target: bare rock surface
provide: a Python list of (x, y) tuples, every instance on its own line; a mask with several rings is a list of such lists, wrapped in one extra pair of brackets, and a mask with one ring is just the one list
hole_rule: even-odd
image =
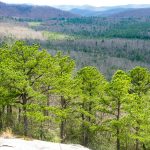
[(10, 139), (0, 138), (0, 150), (89, 150), (89, 149), (79, 145), (68, 144), (64, 144), (48, 142), (37, 140), (28, 140), (28, 141), (21, 139), (14, 138)]

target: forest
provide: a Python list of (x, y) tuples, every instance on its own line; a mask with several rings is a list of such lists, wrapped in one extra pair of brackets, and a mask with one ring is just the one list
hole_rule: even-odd
[(116, 70), (110, 78), (108, 79), (100, 70), (93, 66), (86, 66), (78, 68), (75, 61), (68, 55), (62, 52), (51, 53), (47, 50), (42, 48), (39, 44), (31, 44), (21, 41), (17, 41), (12, 45), (1, 43), (0, 54), (0, 130), (2, 131), (9, 128), (17, 135), (50, 141), (65, 143), (77, 143), (90, 148), (93, 150), (111, 150), (115, 149), (120, 150), (150, 150), (150, 73), (149, 68), (137, 66), (127, 71), (121, 70)]
[(69, 56), (76, 61), (77, 70), (88, 65), (95, 66), (110, 80), (115, 71), (119, 69), (126, 71), (130, 70), (136, 66), (140, 66), (150, 68), (149, 60), (150, 54), (149, 31), (149, 17), (133, 18), (115, 18), (89, 17), (67, 18), (51, 18), (46, 20), (26, 18), (2, 17), (0, 19), (0, 45), (3, 45), (3, 43), (13, 44), (16, 40), (23, 40), (30, 44), (35, 43), (39, 43), (41, 47), (47, 49), (51, 54), (55, 54), (60, 51)]

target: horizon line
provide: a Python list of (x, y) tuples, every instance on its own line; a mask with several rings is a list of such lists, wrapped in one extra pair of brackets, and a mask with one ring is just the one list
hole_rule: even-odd
[(67, 4), (53, 5), (43, 4), (39, 5), (41, 4), (27, 3), (11, 3), (0, 1), (0, 3), (8, 4), (13, 5), (24, 5), (39, 6), (48, 6), (52, 7), (63, 6), (80, 6), (78, 7), (83, 6), (85, 6), (98, 7), (96, 8), (101, 7), (114, 7), (117, 6), (115, 7), (120, 6), (137, 5), (150, 5), (150, 4), (146, 3), (148, 4), (145, 3), (139, 4), (134, 3), (128, 4), (122, 4), (118, 5), (120, 4), (116, 5), (106, 5), (98, 6), (87, 4), (80, 5), (74, 4), (76, 5), (71, 4)]

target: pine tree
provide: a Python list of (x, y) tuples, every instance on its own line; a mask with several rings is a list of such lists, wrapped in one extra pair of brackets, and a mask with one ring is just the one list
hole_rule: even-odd
[(80, 80), (80, 85), (81, 93), (80, 100), (78, 103), (79, 107), (79, 111), (81, 115), (82, 125), (81, 130), (82, 136), (81, 134), (82, 139), (82, 143), (81, 144), (85, 146), (89, 146), (89, 142), (90, 144), (92, 140), (92, 133), (90, 129), (92, 125), (96, 124), (96, 115), (97, 111), (96, 109), (99, 104), (101, 99), (104, 92), (105, 84), (106, 86), (106, 81), (103, 75), (94, 67), (88, 66), (90, 67), (85, 67), (79, 70), (76, 77), (77, 78)]
[(110, 127), (113, 133), (115, 131), (114, 135), (116, 136), (116, 144), (117, 150), (120, 150), (121, 148), (121, 138), (124, 133), (122, 132), (125, 125), (124, 123), (124, 119), (126, 116), (125, 108), (124, 107), (128, 101), (129, 98), (130, 80), (129, 76), (123, 71), (122, 70), (118, 70), (114, 75), (108, 87), (108, 96), (110, 97), (109, 106), (110, 106), (109, 110), (111, 115), (110, 118), (110, 122), (109, 120)]
[(46, 74), (49, 69), (49, 65), (51, 58), (50, 54), (44, 50), (39, 51), (39, 46), (35, 45), (29, 46), (22, 42), (19, 41), (10, 47), (5, 48), (6, 53), (5, 58), (2, 62), (3, 64), (3, 76), (8, 77), (6, 78), (5, 83), (9, 90), (9, 93), (15, 93), (11, 99), (11, 100), (15, 100), (10, 104), (10, 107), (12, 103), (17, 105), (18, 103), (22, 105), (23, 112), (24, 132), (24, 136), (28, 135), (28, 124), (27, 109), (27, 105), (30, 105), (30, 101), (43, 99), (44, 95), (42, 94), (41, 87), (41, 82), (45, 77)]
[[(150, 89), (150, 73), (148, 70), (148, 69), (140, 67), (136, 67), (129, 72), (129, 74), (131, 78), (132, 86), (130, 91), (133, 95), (132, 101), (131, 101), (129, 109), (128, 109), (131, 122), (132, 130), (134, 131), (132, 134), (132, 138), (135, 139), (135, 149), (138, 150), (139, 150), (142, 144), (143, 144), (144, 147), (146, 147), (146, 143), (148, 143), (149, 139), (150, 130), (149, 129), (149, 115), (150, 117), (149, 110), (149, 102), (148, 97)], [(147, 134), (144, 133), (148, 132), (147, 133)]]

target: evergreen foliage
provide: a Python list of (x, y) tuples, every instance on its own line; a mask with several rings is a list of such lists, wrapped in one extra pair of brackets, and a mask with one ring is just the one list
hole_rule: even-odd
[(75, 67), (75, 62), (68, 56), (58, 53), (53, 56), (35, 44), (29, 45), (21, 41), (17, 41), (13, 46), (3, 45), (0, 49), (0, 129), (1, 131), (7, 128), (11, 128), (15, 134), (22, 135), (45, 140), (66, 143), (78, 143), (96, 150), (107, 150), (111, 149), (124, 150), (134, 150), (150, 149), (150, 77), (150, 73), (147, 68), (137, 67), (134, 68), (128, 72), (125, 72), (119, 69), (113, 76), (111, 81), (107, 81), (97, 68), (90, 66), (84, 67), (77, 71)]

